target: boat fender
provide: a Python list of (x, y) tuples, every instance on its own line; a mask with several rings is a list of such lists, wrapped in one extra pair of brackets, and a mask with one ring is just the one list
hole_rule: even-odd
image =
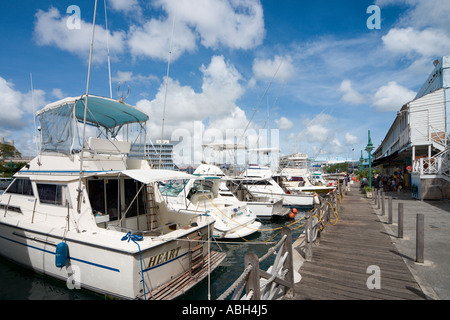
[(68, 247), (66, 243), (64, 242), (62, 242), (58, 244), (56, 248), (55, 259), (55, 263), (56, 267), (61, 268), (65, 266), (67, 262), (68, 256)]
[(320, 204), (320, 200), (318, 195), (317, 192), (314, 196), (314, 204)]

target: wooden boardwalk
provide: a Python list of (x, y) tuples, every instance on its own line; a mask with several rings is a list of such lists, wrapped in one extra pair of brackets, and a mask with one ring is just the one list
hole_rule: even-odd
[[(355, 186), (342, 200), (338, 224), (334, 226), (328, 226), (321, 236), (319, 245), (314, 245), (311, 262), (304, 262), (299, 271), (302, 277), (301, 281), (295, 285), (295, 300), (420, 300), (427, 299), (392, 242), (369, 202)], [(369, 266), (378, 266), (381, 289), (368, 289), (367, 282), (369, 278), (374, 275), (374, 271), (368, 270)]]

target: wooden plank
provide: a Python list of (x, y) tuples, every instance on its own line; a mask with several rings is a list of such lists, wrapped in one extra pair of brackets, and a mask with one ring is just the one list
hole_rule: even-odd
[[(336, 300), (406, 300), (425, 299), (425, 296), (390, 239), (367, 199), (363, 199), (358, 190), (354, 189), (343, 199), (339, 213), (339, 220), (337, 226), (327, 226), (321, 236), (320, 245), (313, 247), (312, 262), (305, 261), (299, 271), (303, 279), (295, 285), (295, 299)], [(367, 282), (372, 273), (367, 271), (368, 266), (379, 266), (381, 289), (371, 289), (367, 288)]]
[(185, 271), (185, 272), (164, 285), (152, 291), (152, 293), (147, 293), (147, 299), (162, 300), (172, 300), (186, 292), (202, 280), (208, 275), (208, 259), (211, 258), (210, 264), (210, 268), (211, 272), (221, 263), (226, 256), (226, 254), (213, 251), (208, 256), (203, 259), (203, 264), (200, 270), (193, 275), (192, 276), (190, 270)]

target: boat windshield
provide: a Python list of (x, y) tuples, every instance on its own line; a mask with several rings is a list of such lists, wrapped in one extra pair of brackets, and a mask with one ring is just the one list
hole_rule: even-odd
[(189, 180), (170, 180), (166, 181), (160, 181), (159, 183), (159, 187), (160, 191), (163, 196), (176, 197), (183, 191), (186, 185)]
[[(163, 181), (159, 182), (159, 187), (160, 191), (163, 196), (176, 197), (184, 190), (189, 180), (169, 180), (167, 181)], [(196, 180), (193, 184), (189, 191), (189, 195), (185, 195), (190, 198), (192, 195), (200, 193), (200, 194), (204, 194), (213, 192), (214, 181), (206, 180)]]

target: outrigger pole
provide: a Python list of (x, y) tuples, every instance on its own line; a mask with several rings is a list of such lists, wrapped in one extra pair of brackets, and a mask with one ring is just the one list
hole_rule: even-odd
[(77, 192), (78, 192), (77, 203), (77, 211), (80, 215), (81, 209), (81, 202), (82, 194), (81, 183), (83, 171), (83, 159), (84, 149), (85, 145), (86, 123), (88, 104), (89, 89), (92, 58), (95, 29), (95, 26), (97, 6), (97, 0), (95, 0), (92, 34), (90, 48), (89, 62), (88, 71), (87, 84), (86, 93), (86, 97), (84, 113), (83, 129), (82, 142), (80, 157), (80, 167), (79, 180)]

